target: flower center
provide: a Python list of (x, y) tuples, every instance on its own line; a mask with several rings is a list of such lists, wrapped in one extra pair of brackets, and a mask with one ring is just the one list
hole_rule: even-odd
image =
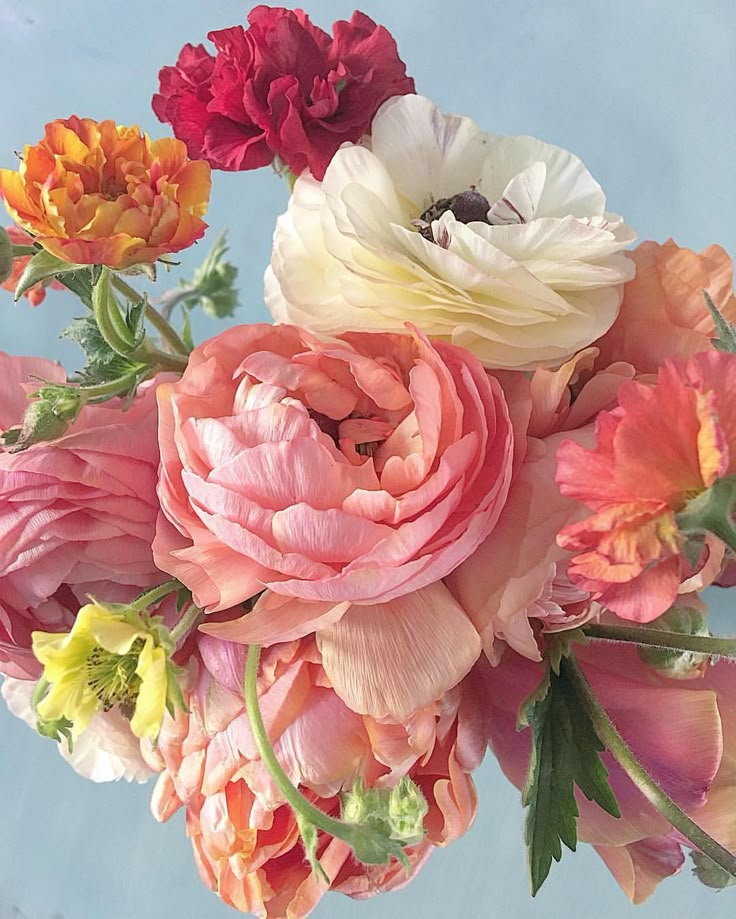
[(143, 638), (137, 638), (126, 655), (118, 655), (97, 645), (92, 651), (87, 660), (87, 681), (90, 688), (98, 698), (104, 711), (108, 711), (116, 705), (120, 706), (122, 714), (126, 717), (132, 717), (142, 681), (136, 672), (139, 656), (145, 642)]
[(465, 224), (475, 222), (491, 223), (488, 213), (491, 206), (487, 198), (473, 187), (467, 190), (459, 193), (449, 198), (442, 198), (430, 205), (414, 223), (419, 227), (420, 234), (429, 241), (435, 242), (431, 224), (445, 213), (451, 211), (457, 221)]

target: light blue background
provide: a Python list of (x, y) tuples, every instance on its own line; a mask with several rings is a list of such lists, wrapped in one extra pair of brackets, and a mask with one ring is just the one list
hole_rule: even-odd
[[(610, 209), (624, 214), (643, 239), (674, 239), (696, 250), (716, 241), (736, 253), (736, 112), (734, 108), (736, 12), (733, 0), (704, 0), (679, 6), (668, 0), (508, 0), (502, 2), (365, 0), (362, 9), (392, 30), (419, 89), (447, 109), (471, 114), (485, 129), (501, 133), (530, 133), (577, 151), (606, 190)], [(212, 919), (235, 915), (200, 884), (180, 819), (159, 827), (148, 814), (148, 787), (94, 786), (75, 775), (46, 742), (4, 711), (0, 713), (0, 919)], [(127, 0), (123, 2), (0, 0), (3, 64), (0, 85), (0, 166), (13, 166), (13, 151), (40, 138), (44, 122), (73, 113), (141, 125), (155, 136), (167, 133), (149, 111), (159, 66), (172, 63), (184, 42), (203, 40), (207, 31), (241, 22), (247, 5), (233, 2)], [(422, 916), (439, 919), (509, 916), (515, 919), (593, 919), (734, 917), (736, 892), (712, 893), (684, 874), (664, 884), (646, 906), (631, 908), (594, 852), (583, 845), (576, 855), (567, 852), (534, 902), (528, 897), (519, 797), (489, 758), (478, 776), (481, 805), (476, 825), (466, 838), (436, 856), (406, 891), (362, 903), (331, 894), (315, 911), (321, 919)], [(265, 169), (259, 173), (215, 174), (208, 238), (229, 226), (233, 260), (241, 267), (242, 322), (265, 318), (260, 289), (275, 217), (285, 205), (286, 191)], [(55, 336), (78, 310), (69, 296), (52, 294), (39, 310), (13, 305), (9, 294), (0, 299), (0, 349), (55, 357), (77, 369), (78, 351)], [(313, 19), (324, 26), (353, 12), (351, 6), (315, 0), (308, 7)], [(190, 272), (205, 253), (208, 242), (183, 257), (182, 272)], [(215, 325), (202, 319), (194, 329), (200, 339), (215, 331)]]

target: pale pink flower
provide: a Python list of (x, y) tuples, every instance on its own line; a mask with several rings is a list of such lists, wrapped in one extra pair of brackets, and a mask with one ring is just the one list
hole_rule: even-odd
[[(64, 436), (52, 443), (39, 443), (20, 453), (0, 452), (0, 671), (16, 677), (36, 679), (42, 669), (31, 653), (32, 630), (59, 631), (68, 630), (79, 607), (89, 592), (111, 602), (128, 600), (148, 586), (166, 579), (154, 564), (151, 548), (158, 509), (156, 493), (158, 450), (156, 435), (156, 406), (153, 385), (145, 384), (126, 412), (119, 400), (86, 407)], [(57, 383), (66, 381), (64, 371), (56, 364), (42, 359), (13, 357), (0, 353), (0, 430), (18, 424), (27, 405), (26, 391), (39, 387), (29, 376)]]
[(309, 601), (382, 603), (438, 581), (469, 556), (492, 529), (505, 500), (510, 476), (513, 436), (501, 388), (466, 350), (444, 344), (432, 344), (422, 336), (350, 333), (328, 343), (291, 326), (254, 325), (231, 328), (195, 349), (181, 381), (159, 387), (162, 515), (154, 548), (158, 564), (192, 588), (197, 604), (211, 611), (228, 609), (268, 587), (276, 593)]
[[(703, 679), (671, 680), (651, 670), (640, 659), (635, 648), (605, 647), (598, 645), (576, 651), (595, 694), (650, 775), (696, 821), (728, 849), (736, 849), (736, 825), (732, 819), (736, 802), (736, 688), (728, 662), (711, 666)], [(576, 797), (579, 810), (578, 839), (593, 844), (628, 897), (636, 904), (648, 898), (662, 879), (679, 871), (683, 864), (682, 839), (663, 816), (646, 801), (608, 751), (601, 755), (622, 814), (620, 818), (612, 817), (578, 791)], [(540, 682), (545, 669), (508, 649), (497, 667), (484, 668), (484, 697), (490, 724), (490, 745), (507, 777), (520, 789), (524, 784), (531, 748), (529, 731), (517, 731), (518, 708)]]
[[(408, 876), (400, 865), (366, 866), (355, 861), (347, 844), (320, 833), (318, 855), (331, 880), (330, 888), (355, 897), (365, 897), (406, 884), (436, 845), (445, 845), (462, 835), (473, 822), (477, 799), (469, 772), (478, 766), (485, 750), (487, 731), (484, 713), (476, 704), (479, 688), (475, 674), (437, 703), (416, 712), (404, 723), (383, 723), (349, 710), (331, 688), (312, 638), (274, 646), (263, 653), (259, 678), (259, 703), (274, 751), (293, 782), (322, 810), (339, 816), (338, 792), (349, 789), (358, 776), (369, 786), (391, 786), (408, 773), (422, 790), (431, 808), (425, 822), (427, 838), (408, 852), (412, 869)], [(260, 761), (244, 709), (242, 693), (245, 648), (202, 635), (198, 654), (189, 660), (184, 692), (190, 711), (165, 720), (157, 748), (150, 753), (151, 764), (161, 772), (151, 804), (156, 818), (164, 821), (183, 805), (201, 878), (229, 904), (264, 917), (306, 917), (329, 887), (310, 873), (294, 817)]]

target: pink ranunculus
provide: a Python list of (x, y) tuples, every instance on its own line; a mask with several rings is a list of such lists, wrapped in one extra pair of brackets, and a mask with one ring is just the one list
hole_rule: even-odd
[[(334, 341), (321, 340), (292, 326), (253, 325), (229, 329), (195, 349), (182, 379), (159, 387), (162, 512), (153, 550), (158, 564), (191, 588), (198, 604), (211, 612), (231, 608), (267, 587), (276, 594), (308, 601), (299, 616), (318, 618), (317, 604), (383, 604), (438, 582), (464, 561), (493, 529), (507, 495), (512, 466), (513, 432), (502, 390), (468, 351), (414, 334), (349, 333)], [(271, 642), (290, 637), (296, 603), (281, 637), (275, 629)]]
[(183, 805), (201, 878), (226, 902), (240, 910), (271, 918), (307, 916), (329, 888), (360, 899), (405, 885), (437, 845), (445, 845), (462, 835), (475, 819), (476, 795), (470, 772), (480, 764), (486, 745), (487, 724), (483, 710), (477, 705), (480, 687), (475, 673), (436, 704), (416, 712), (405, 723), (381, 723), (349, 710), (330, 687), (313, 638), (273, 646), (263, 653), (259, 678), (259, 701), (268, 734), (276, 754), (292, 781), (322, 810), (339, 817), (339, 793), (361, 776), (366, 785), (391, 787), (404, 775), (409, 775), (421, 789), (429, 805), (425, 841), (407, 851), (411, 866), (409, 875), (398, 864), (366, 866), (354, 859), (347, 844), (320, 833), (317, 854), (332, 883), (328, 887), (309, 871), (294, 816), (259, 759), (242, 699), (245, 649), (240, 645), (201, 635), (198, 654), (190, 659), (185, 680), (185, 697), (190, 711), (165, 720), (157, 747), (149, 753), (152, 766), (160, 772), (151, 807), (158, 820), (166, 820)]
[[(682, 681), (669, 679), (649, 669), (638, 656), (636, 649), (596, 645), (576, 651), (584, 670), (600, 702), (647, 771), (681, 807), (723, 845), (733, 850), (736, 846), (736, 826), (733, 822), (736, 712), (733, 694), (736, 686), (726, 662), (711, 667), (707, 678)], [(659, 882), (680, 870), (683, 864), (682, 839), (663, 816), (649, 804), (609, 753), (601, 754), (622, 815), (615, 819), (577, 791), (579, 840), (593, 844), (628, 897), (637, 904), (651, 895)], [(507, 650), (498, 666), (483, 669), (485, 702), (490, 725), (490, 745), (507, 777), (519, 788), (524, 786), (531, 746), (529, 729), (519, 733), (516, 722), (519, 707), (541, 681), (545, 667)]]
[[(150, 585), (166, 580), (154, 563), (151, 548), (158, 509), (156, 490), (158, 455), (154, 386), (144, 383), (129, 409), (123, 412), (120, 400), (86, 407), (65, 435), (51, 444), (40, 443), (18, 454), (0, 450), (0, 672), (24, 679), (37, 679), (41, 668), (30, 650), (32, 630), (63, 631), (69, 628), (80, 605), (90, 592), (109, 601), (126, 601)], [(60, 365), (38, 358), (17, 358), (0, 353), (0, 430), (5, 430), (19, 423), (27, 404), (26, 393), (38, 387), (29, 377), (59, 383), (67, 378)]]
[(277, 156), (297, 175), (308, 167), (320, 181), (334, 153), (346, 141), (356, 142), (370, 130), (372, 119), (383, 102), (392, 97), (414, 92), (414, 81), (407, 76), (391, 33), (357, 10), (349, 21), (335, 22), (332, 36), (315, 26), (303, 11), (260, 5), (248, 14), (248, 27), (236, 26), (209, 33), (217, 52), (213, 58), (203, 46), (184, 45), (175, 66), (160, 70), (160, 92), (152, 98), (153, 110), (160, 120), (171, 124), (177, 137), (185, 141), (192, 157), (206, 159), (215, 169), (246, 170), (265, 166)]

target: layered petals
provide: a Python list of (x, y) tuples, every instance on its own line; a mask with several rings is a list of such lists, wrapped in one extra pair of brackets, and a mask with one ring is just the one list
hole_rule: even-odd
[(421, 335), (349, 334), (328, 343), (287, 325), (232, 328), (194, 350), (182, 381), (159, 388), (162, 471), (159, 489), (162, 511), (154, 547), (157, 563), (192, 589), (197, 603), (211, 612), (232, 608), (268, 587), (272, 592), (306, 602), (283, 609), (284, 632), (270, 631), (269, 642), (298, 636), (299, 622), (317, 622), (324, 612), (340, 603), (379, 605), (437, 582), (468, 557), (494, 527), (508, 491), (514, 451), (513, 430), (501, 388), (468, 352), (446, 344), (431, 344)]
[(0, 168), (0, 195), (11, 218), (51, 254), (72, 264), (99, 264), (120, 269), (144, 262), (154, 263), (159, 257), (185, 249), (202, 236), (207, 226), (201, 219), (206, 210), (210, 191), (209, 164), (188, 160), (184, 143), (170, 138), (152, 141), (137, 129), (75, 116), (47, 124), (44, 139), (34, 146), (26, 146), (17, 172)]
[(432, 338), (447, 340), (470, 350), (488, 367), (531, 370), (540, 364), (556, 367), (599, 337), (616, 319), (624, 282), (634, 277), (634, 263), (622, 252), (634, 235), (618, 216), (606, 213), (604, 194), (580, 161), (569, 152), (529, 137), (498, 137), (483, 133), (469, 118), (441, 113), (428, 98), (406, 95), (386, 101), (373, 121), (370, 142), (344, 145), (333, 157), (321, 182), (307, 172), (298, 179), (286, 214), (279, 219), (265, 284), (267, 303), (275, 320), (293, 322), (316, 332), (334, 334), (345, 328), (402, 332), (407, 318)]

